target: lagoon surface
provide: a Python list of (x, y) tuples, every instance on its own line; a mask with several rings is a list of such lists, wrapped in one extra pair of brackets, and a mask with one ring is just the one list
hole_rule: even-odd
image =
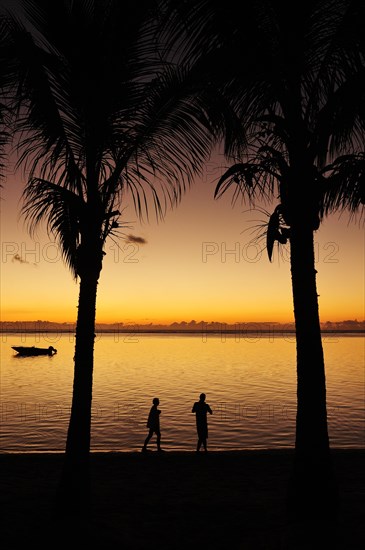
[[(208, 448), (213, 450), (270, 449), (294, 447), (295, 438), (296, 384), (296, 348), (294, 335), (265, 335), (240, 337), (226, 334), (105, 334), (97, 334), (95, 345), (92, 434), (91, 451), (139, 451), (147, 434), (146, 421), (153, 397), (160, 398), (162, 445), (165, 450), (194, 450), (196, 444), (195, 417), (190, 411), (201, 392), (205, 392), (214, 415), (208, 417), (209, 425)], [(57, 452), (64, 451), (72, 396), (73, 374), (74, 334), (40, 334), (1, 334), (1, 452)], [(365, 339), (363, 334), (340, 334), (323, 334), (326, 371), (328, 421), (331, 446), (338, 448), (365, 448)], [(52, 357), (19, 357), (10, 347), (14, 345), (54, 346), (59, 352)], [(153, 438), (149, 445), (154, 451), (155, 443)]]

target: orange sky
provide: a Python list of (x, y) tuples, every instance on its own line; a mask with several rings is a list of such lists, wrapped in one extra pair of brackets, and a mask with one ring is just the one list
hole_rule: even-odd
[[(214, 202), (213, 195), (217, 178), (223, 171), (221, 164), (208, 163), (205, 174), (184, 197), (179, 207), (168, 213), (164, 222), (139, 223), (132, 209), (126, 208), (123, 219), (131, 225), (124, 232), (146, 239), (146, 245), (130, 244), (122, 239), (118, 243), (108, 242), (99, 287), (97, 309), (97, 323), (169, 323), (175, 321), (216, 321), (229, 323), (269, 321), (293, 322), (290, 270), (287, 250), (280, 256), (275, 250), (274, 261), (270, 263), (263, 248), (265, 242), (250, 243), (256, 235), (255, 226), (265, 217), (258, 211), (247, 212), (247, 206), (238, 204), (232, 209), (229, 194)], [(75, 322), (78, 288), (61, 258), (58, 249), (44, 232), (40, 231), (36, 241), (30, 239), (19, 216), (22, 184), (19, 176), (8, 175), (2, 191), (1, 212), (1, 321), (21, 321), (43, 320), (59, 322)], [(348, 224), (348, 216), (333, 215), (316, 233), (317, 275), (321, 322), (365, 318), (364, 276), (365, 250), (364, 227), (360, 222)]]

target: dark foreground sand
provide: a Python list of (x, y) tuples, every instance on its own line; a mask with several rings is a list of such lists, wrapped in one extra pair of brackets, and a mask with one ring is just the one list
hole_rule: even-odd
[(93, 453), (91, 458), (92, 478), (92, 503), (91, 518), (82, 524), (78, 523), (77, 533), (73, 533), (72, 521), (56, 519), (53, 504), (63, 458), (62, 454), (0, 454), (1, 500), (1, 520), (0, 543), (4, 550), (19, 548), (112, 548), (137, 550), (148, 549), (188, 549), (192, 548), (252, 550), (323, 549), (359, 550), (365, 547), (365, 450), (333, 450), (333, 456), (340, 497), (340, 517), (335, 539), (339, 544), (317, 545), (309, 526), (300, 526), (296, 529), (288, 529), (285, 518), (285, 494), (293, 456), (291, 451), (258, 451), (212, 452), (207, 455), (190, 452), (143, 453)]

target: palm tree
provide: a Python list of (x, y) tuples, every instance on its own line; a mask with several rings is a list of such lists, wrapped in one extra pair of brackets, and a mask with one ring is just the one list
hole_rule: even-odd
[[(355, 213), (364, 203), (364, 181), (356, 176), (364, 172), (360, 152), (364, 142), (364, 120), (359, 104), (363, 106), (364, 88), (364, 66), (355, 52), (341, 50), (339, 35), (347, 13), (340, 4), (328, 14), (328, 2), (308, 3), (300, 15), (300, 23), (291, 28), (278, 8), (260, 29), (261, 38), (268, 44), (266, 55), (270, 59), (271, 71), (259, 76), (252, 86), (239, 99), (245, 125), (248, 129), (248, 147), (239, 160), (221, 177), (214, 196), (219, 197), (231, 186), (235, 187), (235, 199), (238, 193), (252, 200), (258, 197), (271, 200), (277, 197), (278, 202), (267, 224), (266, 243), (270, 261), (275, 240), (281, 244), (290, 243), (290, 258), (297, 350), (297, 410), (294, 470), (289, 491), (288, 509), (291, 519), (334, 519), (337, 509), (336, 487), (331, 461), (327, 421), (325, 370), (321, 335), (314, 251), (314, 234), (327, 214), (348, 207)], [(344, 64), (341, 69), (338, 64), (339, 59)]]
[(148, 218), (149, 207), (153, 205), (157, 217), (163, 217), (168, 207), (175, 205), (199, 169), (212, 144), (213, 134), (207, 130), (198, 96), (187, 93), (188, 74), (175, 66), (161, 64), (161, 53), (156, 45), (157, 15), (154, 2), (129, 2), (80, 0), (76, 2), (60, 1), (56, 2), (23, 0), (27, 19), (21, 23), (11, 16), (9, 22), (18, 74), (15, 84), (19, 107), (17, 125), (20, 166), (26, 169), (28, 178), (24, 191), (23, 213), (32, 233), (42, 221), (59, 242), (65, 261), (80, 286), (77, 316), (72, 407), (67, 437), (64, 468), (60, 488), (61, 504), (71, 510), (83, 510), (88, 500), (94, 339), (97, 289), (102, 266), (106, 239), (111, 235), (117, 237), (121, 227), (120, 205), (126, 201), (132, 202), (139, 215)]
[(268, 255), (271, 261), (274, 243), (290, 243), (290, 258), (297, 351), (297, 412), (294, 468), (288, 494), (288, 512), (291, 520), (335, 518), (336, 512), (336, 485), (332, 466), (327, 422), (325, 368), (321, 335), (314, 252), (314, 234), (326, 215), (340, 209), (350, 209), (353, 215), (364, 207), (364, 145), (365, 129), (364, 104), (365, 80), (363, 26), (364, 22), (364, 8), (359, 2), (351, 1), (312, 0), (290, 4), (279, 0), (250, 2), (241, 18), (236, 15), (235, 6), (229, 1), (219, 4), (209, 0), (187, 2), (181, 7), (178, 2), (173, 9), (174, 32), (184, 41), (184, 34), (177, 22), (183, 17), (188, 43), (183, 54), (195, 58), (201, 56), (201, 74), (223, 88), (226, 96), (240, 117), (245, 138), (237, 144), (235, 130), (226, 135), (226, 154), (234, 164), (220, 177), (214, 196), (219, 199), (230, 188), (233, 202), (241, 198), (255, 206), (255, 201), (278, 201), (265, 229)]

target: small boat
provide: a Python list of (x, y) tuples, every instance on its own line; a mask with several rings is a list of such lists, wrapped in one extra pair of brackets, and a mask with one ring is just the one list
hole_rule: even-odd
[(52, 345), (47, 348), (41, 348), (33, 346), (29, 347), (23, 346), (12, 346), (12, 350), (13, 349), (19, 354), (17, 355), (28, 356), (48, 355), (51, 356), (58, 352), (57, 351)]

